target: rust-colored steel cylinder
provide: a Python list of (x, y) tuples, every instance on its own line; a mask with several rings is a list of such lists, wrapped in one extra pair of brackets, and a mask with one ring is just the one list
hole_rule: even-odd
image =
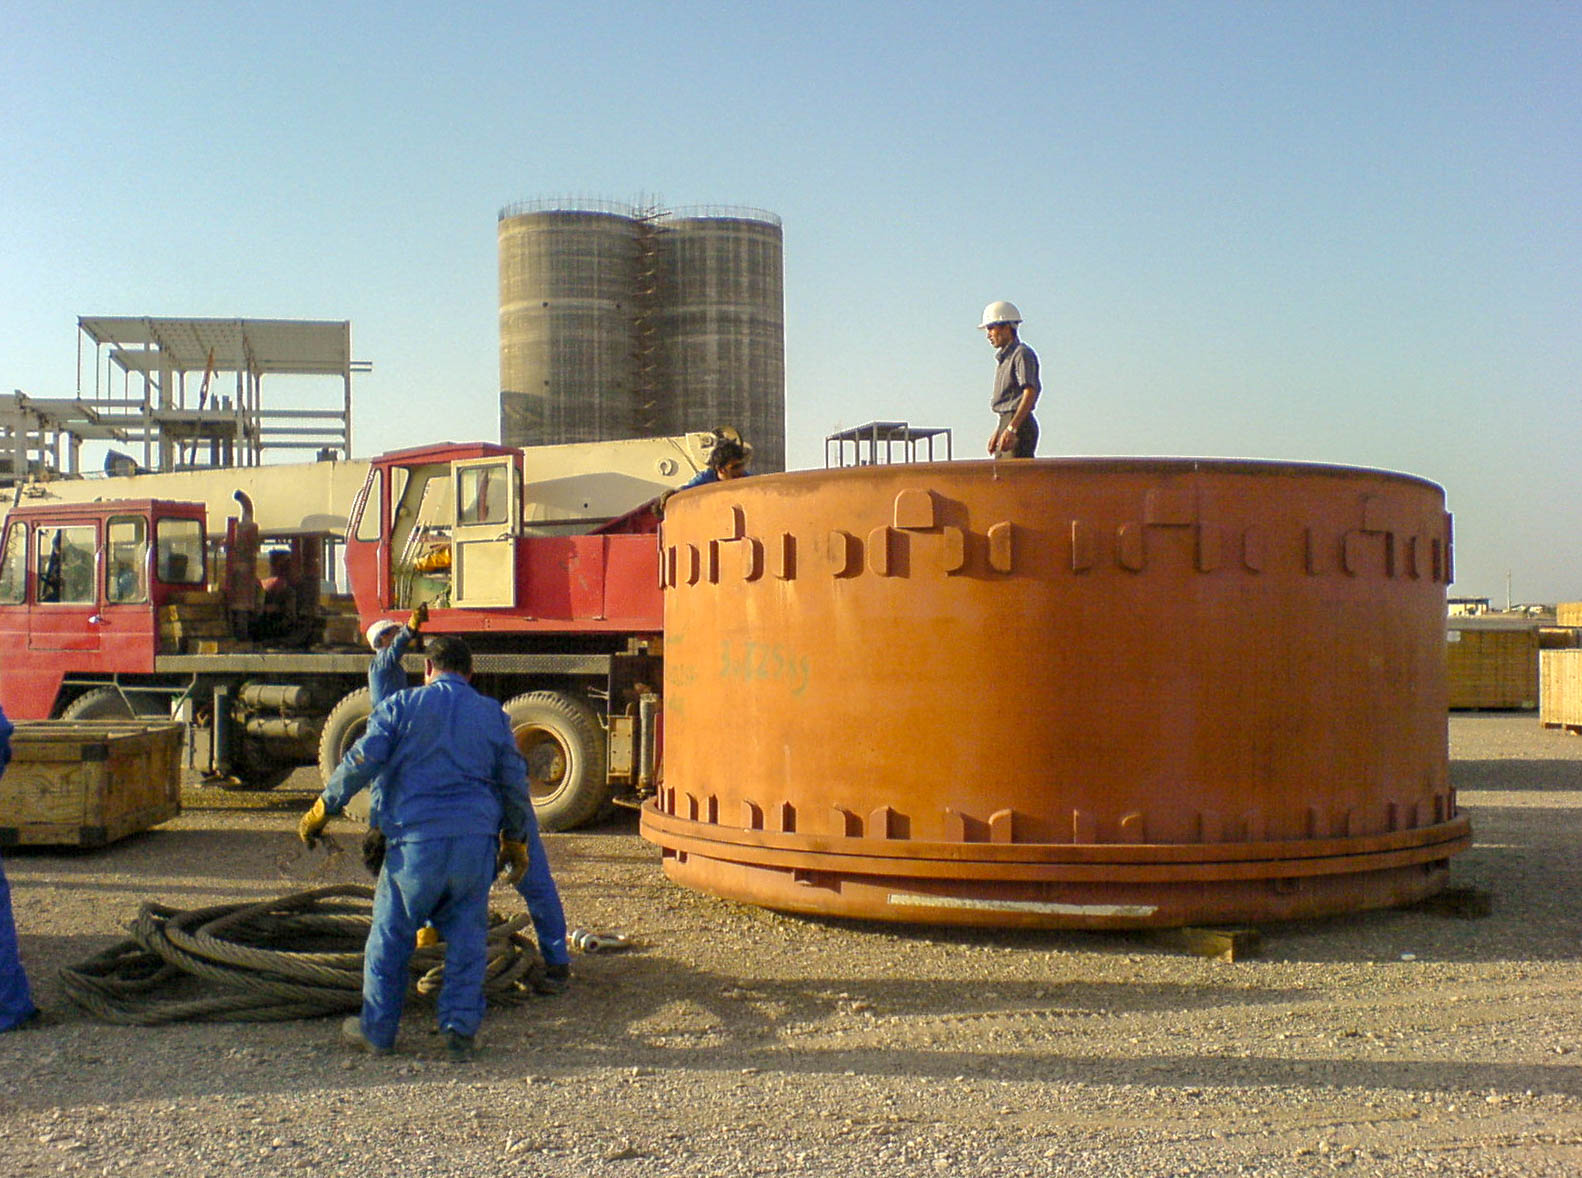
[(943, 924), (1109, 928), (1302, 918), (1416, 901), (1447, 883), (1449, 857), (1470, 846), (1470, 828), (1449, 787), (1443, 628), (1452, 539), (1441, 488), (1420, 478), (1382, 471), (1293, 463), (1176, 459), (1072, 459), (882, 466), (732, 480), (672, 498), (661, 535), (666, 635), (664, 780), (641, 819), (672, 880), (725, 897), (796, 912)]

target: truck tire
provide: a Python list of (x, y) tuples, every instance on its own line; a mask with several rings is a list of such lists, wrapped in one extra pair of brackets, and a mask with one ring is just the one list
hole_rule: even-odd
[(322, 779), (326, 784), (350, 747), (363, 735), (372, 709), (370, 692), (367, 687), (362, 687), (343, 697), (330, 712), (322, 728), (319, 747), (318, 764)]
[(61, 715), (63, 720), (120, 720), (133, 718), (133, 713), (120, 692), (112, 688), (102, 687), (92, 689), (79, 696), (66, 706)]
[(68, 703), (60, 718), (68, 720), (101, 721), (128, 720), (143, 717), (169, 719), (168, 701), (166, 697), (147, 694), (124, 693), (112, 687), (97, 687), (89, 690)]
[(605, 733), (594, 710), (582, 699), (566, 693), (543, 691), (516, 696), (504, 704), (518, 747), (528, 764), (529, 790), (540, 828), (550, 832), (571, 830), (597, 819), (609, 800), (610, 788), (607, 779), (607, 751)]

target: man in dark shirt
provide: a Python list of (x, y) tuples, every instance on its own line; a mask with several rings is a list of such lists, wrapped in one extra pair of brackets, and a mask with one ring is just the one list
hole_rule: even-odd
[(997, 368), (990, 406), (999, 419), (988, 445), (988, 454), (1025, 458), (1034, 457), (1039, 433), (1038, 424), (1032, 413), (1041, 390), (1038, 358), (1031, 348), (1019, 340), (1017, 330), (1022, 318), (1015, 304), (998, 300), (986, 306), (980, 325), (996, 350)]

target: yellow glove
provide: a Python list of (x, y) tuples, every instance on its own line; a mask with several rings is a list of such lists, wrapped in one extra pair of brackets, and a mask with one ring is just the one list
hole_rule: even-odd
[(440, 944), (441, 938), (437, 929), (431, 925), (424, 925), (417, 930), (415, 943), (417, 949), (431, 948)]
[(407, 627), (415, 633), (428, 618), (428, 606), (426, 602), (421, 603), (412, 610), (407, 621)]
[(299, 838), (310, 849), (315, 846), (318, 838), (327, 824), (330, 816), (326, 811), (322, 797), (317, 799), (312, 807), (300, 820), (298, 830)]
[(506, 871), (506, 882), (511, 885), (519, 883), (527, 871), (529, 864), (529, 853), (526, 843), (509, 840), (502, 835), (497, 860), (496, 871)]

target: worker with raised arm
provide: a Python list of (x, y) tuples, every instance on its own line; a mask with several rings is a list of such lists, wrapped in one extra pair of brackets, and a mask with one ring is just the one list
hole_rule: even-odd
[(501, 705), (471, 687), (472, 653), (461, 639), (442, 635), (429, 642), (423, 687), (396, 693), (372, 711), (365, 735), (350, 749), (299, 826), (299, 837), (312, 847), (328, 822), (360, 790), (381, 777), (387, 853), (375, 890), (373, 918), (364, 953), (362, 1014), (344, 1021), (340, 1035), (346, 1044), (378, 1055), (393, 1051), (408, 982), (408, 969), (418, 927), (430, 920), (445, 941), (445, 974), (438, 1000), (438, 1022), (453, 1061), (470, 1060), (484, 1011), (489, 892), (494, 876), (504, 868), (514, 886), (529, 869), (528, 834), (532, 820), (524, 763)]
[[(404, 655), (427, 618), (427, 604), (419, 604), (410, 614), (405, 626), (390, 619), (379, 619), (366, 628), (365, 637), (374, 653), (367, 675), (371, 710), (386, 699), (412, 685), (403, 664)], [(369, 787), (369, 833), (364, 843), (363, 856), (370, 871), (376, 876), (382, 863), (385, 849), (380, 817), (382, 794), (376, 779)], [(420, 933), (418, 948), (437, 943), (437, 938), (426, 938)]]
[(1041, 390), (1038, 358), (1032, 349), (1018, 338), (1018, 328), (1023, 318), (1015, 304), (997, 300), (986, 305), (980, 324), (996, 353), (997, 365), (990, 406), (999, 419), (988, 443), (989, 455), (1029, 458), (1035, 455), (1040, 428), (1032, 414)]

